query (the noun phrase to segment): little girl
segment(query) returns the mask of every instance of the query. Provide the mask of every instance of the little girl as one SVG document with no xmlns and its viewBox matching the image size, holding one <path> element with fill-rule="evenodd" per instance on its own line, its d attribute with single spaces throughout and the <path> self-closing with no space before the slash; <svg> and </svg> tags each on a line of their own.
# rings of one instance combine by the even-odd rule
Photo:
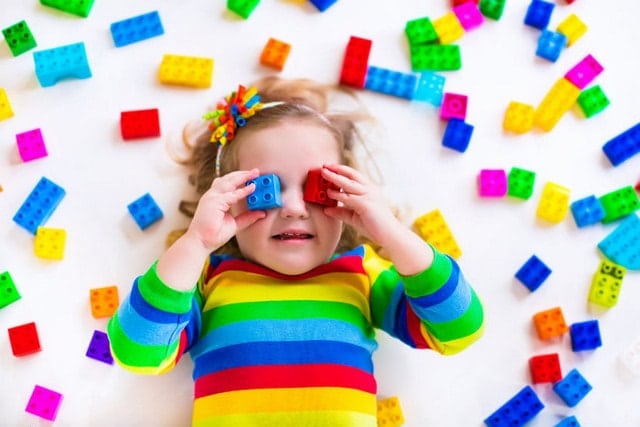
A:
<svg viewBox="0 0 640 427">
<path fill-rule="evenodd" d="M 194 362 L 194 391 L 193 426 L 376 426 L 376 382 L 373 375 L 372 354 L 376 347 L 374 328 L 380 328 L 414 348 L 430 348 L 446 355 L 461 351 L 481 336 L 483 327 L 483 307 L 454 260 L 434 249 L 395 218 L 376 186 L 354 168 L 353 150 L 358 138 L 356 114 L 328 112 L 329 98 L 335 88 L 305 80 L 266 78 L 256 83 L 257 93 L 241 88 L 218 105 L 218 110 L 208 116 L 212 128 L 196 140 L 187 163 L 194 168 L 192 177 L 201 196 L 187 231 L 138 279 L 107 327 L 114 357 L 122 366 L 136 372 L 157 374 L 170 370 L 187 351 Z M 245 199 L 256 190 L 255 177 L 271 174 L 279 177 L 281 201 L 270 210 L 249 210 Z M 325 201 L 310 202 L 305 193 L 309 171 L 316 171 L 329 183 Z"/>
</svg>

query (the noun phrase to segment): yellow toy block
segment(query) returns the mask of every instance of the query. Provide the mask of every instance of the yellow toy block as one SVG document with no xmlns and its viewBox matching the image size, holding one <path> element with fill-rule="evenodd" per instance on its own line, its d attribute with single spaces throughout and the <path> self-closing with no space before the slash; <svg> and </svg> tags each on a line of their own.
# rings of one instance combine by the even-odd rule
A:
<svg viewBox="0 0 640 427">
<path fill-rule="evenodd" d="M 59 260 L 63 260 L 66 240 L 66 230 L 62 229 L 42 227 L 38 227 L 37 230 L 34 242 L 34 251 L 37 256 L 44 259 Z"/>
<path fill-rule="evenodd" d="M 464 29 L 459 20 L 453 11 L 444 14 L 442 17 L 432 20 L 432 24 L 438 37 L 439 42 L 442 44 L 449 44 L 461 38 L 464 34 Z"/>
<path fill-rule="evenodd" d="M 607 308 L 610 308 L 617 304 L 618 299 L 621 289 L 623 279 L 626 273 L 626 268 L 608 260 L 602 260 L 598 271 L 594 276 L 591 285 L 588 297 L 588 301 Z"/>
<path fill-rule="evenodd" d="M 534 117 L 534 122 L 537 126 L 546 131 L 550 131 L 570 108 L 575 104 L 580 93 L 580 89 L 573 84 L 568 80 L 563 77 L 556 82 L 546 95 L 536 110 Z"/>
<path fill-rule="evenodd" d="M 260 59 L 260 64 L 274 68 L 280 71 L 283 69 L 288 56 L 291 49 L 291 45 L 285 42 L 273 38 L 269 38 L 261 54 Z"/>
<path fill-rule="evenodd" d="M 567 188 L 551 182 L 547 182 L 544 187 L 542 193 L 536 212 L 537 217 L 541 218 L 553 223 L 559 223 L 564 219 L 569 211 L 570 205 L 570 190 Z"/>
<path fill-rule="evenodd" d="M 534 118 L 534 107 L 528 104 L 522 103 L 515 101 L 511 101 L 506 109 L 503 124 L 503 129 L 509 131 L 522 134 L 528 132 L 533 128 Z"/>
<path fill-rule="evenodd" d="M 115 312 L 119 305 L 119 301 L 118 288 L 115 286 L 108 286 L 106 287 L 90 289 L 90 301 L 92 316 L 95 318 L 111 317 Z"/>
<path fill-rule="evenodd" d="M 574 43 L 581 37 L 585 34 L 588 28 L 584 22 L 575 14 L 571 14 L 557 26 L 557 31 L 566 36 L 567 40 L 567 46 L 570 46 Z"/>
<path fill-rule="evenodd" d="M 461 250 L 458 245 L 443 216 L 439 209 L 436 209 L 419 217 L 415 220 L 413 225 L 415 229 L 422 238 L 440 251 L 447 254 L 457 260 L 462 254 Z"/>
<path fill-rule="evenodd" d="M 560 307 L 554 307 L 554 308 L 537 313 L 534 315 L 533 319 L 537 333 L 540 339 L 546 340 L 555 337 L 561 336 L 570 330 L 567 325 Z"/>
<path fill-rule="evenodd" d="M 196 57 L 165 54 L 161 63 L 159 73 L 159 79 L 161 83 L 195 87 L 200 88 L 207 88 L 211 86 L 214 66 L 214 60 L 210 58 Z"/>
<path fill-rule="evenodd" d="M 12 117 L 14 113 L 11 107 L 6 91 L 2 88 L 0 88 L 0 121 Z"/>
<path fill-rule="evenodd" d="M 377 400 L 377 425 L 380 427 L 398 427 L 404 424 L 405 420 L 403 415 L 401 406 L 398 398 L 394 396 L 389 398 Z"/>
</svg>

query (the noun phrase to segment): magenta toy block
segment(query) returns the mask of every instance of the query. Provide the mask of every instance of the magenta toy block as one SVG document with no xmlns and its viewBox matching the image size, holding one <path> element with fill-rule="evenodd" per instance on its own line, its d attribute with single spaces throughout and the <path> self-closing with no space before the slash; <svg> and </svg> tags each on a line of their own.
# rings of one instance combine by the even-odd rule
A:
<svg viewBox="0 0 640 427">
<path fill-rule="evenodd" d="M 59 408 L 63 399 L 63 395 L 59 393 L 41 386 L 36 385 L 29 400 L 25 411 L 49 421 L 53 421 L 56 419 Z"/>
<path fill-rule="evenodd" d="M 548 354 L 535 356 L 529 359 L 529 364 L 533 384 L 542 383 L 556 382 L 562 379 L 562 373 L 558 353 L 551 354 Z"/>
<path fill-rule="evenodd" d="M 113 357 L 110 350 L 110 346 L 108 337 L 106 333 L 101 331 L 95 330 L 92 337 L 88 348 L 86 354 L 86 356 L 108 364 L 113 364 Z"/>
<path fill-rule="evenodd" d="M 587 86 L 605 69 L 590 53 L 566 73 L 564 77 L 581 90 Z"/>
<path fill-rule="evenodd" d="M 24 132 L 16 135 L 16 138 L 19 154 L 23 162 L 29 161 L 44 157 L 48 155 L 40 128 Z"/>
<path fill-rule="evenodd" d="M 343 59 L 340 78 L 340 83 L 359 88 L 364 88 L 367 75 L 369 56 L 372 45 L 372 40 L 351 36 L 346 48 Z"/>
<path fill-rule="evenodd" d="M 484 22 L 484 18 L 477 4 L 471 1 L 468 1 L 454 7 L 453 12 L 456 16 L 460 22 L 465 31 L 468 31 L 478 27 Z"/>
<path fill-rule="evenodd" d="M 445 119 L 449 119 L 453 118 L 463 120 L 465 120 L 466 116 L 467 108 L 467 103 L 468 99 L 466 95 L 463 95 L 451 93 L 444 93 L 442 104 L 440 112 L 440 118 Z"/>
<path fill-rule="evenodd" d="M 8 329 L 9 339 L 14 356 L 19 357 L 29 355 L 40 351 L 41 349 L 38 335 L 35 323 L 31 322 L 25 324 L 13 327 Z"/>
<path fill-rule="evenodd" d="M 127 140 L 154 137 L 160 136 L 160 132 L 159 113 L 158 109 L 148 109 L 144 110 L 128 111 L 121 112 L 120 123 L 121 135 L 123 140 Z"/>
<path fill-rule="evenodd" d="M 488 169 L 482 169 L 479 175 L 478 182 L 478 189 L 480 197 L 502 197 L 506 195 L 507 191 L 507 176 L 505 170 L 499 169 L 494 170 Z"/>
</svg>

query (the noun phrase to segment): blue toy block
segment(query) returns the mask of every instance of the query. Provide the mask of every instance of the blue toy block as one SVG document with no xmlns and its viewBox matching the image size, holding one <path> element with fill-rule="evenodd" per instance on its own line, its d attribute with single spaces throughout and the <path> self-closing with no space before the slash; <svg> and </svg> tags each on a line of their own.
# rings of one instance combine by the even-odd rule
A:
<svg viewBox="0 0 640 427">
<path fill-rule="evenodd" d="M 575 416 L 564 417 L 559 423 L 558 423 L 553 427 L 582 427 Z"/>
<path fill-rule="evenodd" d="M 374 91 L 389 95 L 395 96 L 407 99 L 412 99 L 414 95 L 417 82 L 417 76 L 413 74 L 409 74 L 395 71 L 369 65 L 365 82 L 365 88 Z"/>
<path fill-rule="evenodd" d="M 442 145 L 448 148 L 461 152 L 465 152 L 468 147 L 474 128 L 473 126 L 465 122 L 464 120 L 452 118 L 448 120 L 447 126 L 442 141 Z"/>
<path fill-rule="evenodd" d="M 90 78 L 92 74 L 87 59 L 84 43 L 81 42 L 50 49 L 39 51 L 33 53 L 36 75 L 42 87 L 47 87 L 52 86 L 62 79 L 73 77 L 80 79 Z"/>
<path fill-rule="evenodd" d="M 592 387 L 580 373 L 574 368 L 560 381 L 553 385 L 553 391 L 570 407 L 576 406 L 592 389 Z"/>
<path fill-rule="evenodd" d="M 555 4 L 541 0 L 533 0 L 528 7 L 526 15 L 524 20 L 524 24 L 542 30 L 548 26 Z"/>
<path fill-rule="evenodd" d="M 593 195 L 589 196 L 571 203 L 570 208 L 576 224 L 579 228 L 599 223 L 605 216 L 605 211 L 599 199 Z"/>
<path fill-rule="evenodd" d="M 558 32 L 546 30 L 542 30 L 538 42 L 536 53 L 536 55 L 549 61 L 554 62 L 558 59 L 567 42 L 567 37 L 563 34 Z"/>
<path fill-rule="evenodd" d="M 106 333 L 98 330 L 95 330 L 93 334 L 88 348 L 86 352 L 86 356 L 108 364 L 113 364 L 114 360 L 111 351 L 108 337 Z"/>
<path fill-rule="evenodd" d="M 13 221 L 34 235 L 36 234 L 37 228 L 45 223 L 52 214 L 66 193 L 64 189 L 45 177 L 42 177 L 31 192 L 13 217 Z"/>
<path fill-rule="evenodd" d="M 413 95 L 413 100 L 427 102 L 436 107 L 441 107 L 444 94 L 444 87 L 446 78 L 443 76 L 433 72 L 426 71 L 420 73 L 416 88 Z"/>
<path fill-rule="evenodd" d="M 311 3 L 321 12 L 323 12 L 335 3 L 336 3 L 337 0 L 310 0 Z"/>
<path fill-rule="evenodd" d="M 163 26 L 158 12 L 155 11 L 112 23 L 110 29 L 115 47 L 121 47 L 150 38 L 164 34 Z"/>
<path fill-rule="evenodd" d="M 247 185 L 254 183 L 256 187 L 255 191 L 246 198 L 249 211 L 250 210 L 264 210 L 268 209 L 279 208 L 282 206 L 280 181 L 278 176 L 274 174 L 270 174 L 266 175 L 262 175 L 254 179 L 247 182 Z"/>
<path fill-rule="evenodd" d="M 518 271 L 514 276 L 532 292 L 536 290 L 548 277 L 551 274 L 552 270 L 541 261 L 536 255 L 532 255 L 522 267 Z"/>
<path fill-rule="evenodd" d="M 630 158 L 640 152 L 640 122 L 605 143 L 602 148 L 605 154 L 613 166 L 617 166 Z"/>
<path fill-rule="evenodd" d="M 544 408 L 544 404 L 540 400 L 531 386 L 527 385 L 522 389 L 513 397 L 485 420 L 484 423 L 489 427 L 506 427 L 519 426 L 523 425 L 532 419 Z"/>
<path fill-rule="evenodd" d="M 163 213 L 150 194 L 147 193 L 142 196 L 127 206 L 129 212 L 134 219 L 141 230 L 143 230 L 163 218 Z"/>
<path fill-rule="evenodd" d="M 640 270 L 640 218 L 635 214 L 631 214 L 626 218 L 606 237 L 597 246 L 602 253 L 610 260 L 630 270 Z"/>
<path fill-rule="evenodd" d="M 600 333 L 598 321 L 596 319 L 587 321 L 575 323 L 570 326 L 570 332 L 572 349 L 574 352 L 586 350 L 591 350 L 596 348 L 602 346 L 601 334 Z"/>
</svg>

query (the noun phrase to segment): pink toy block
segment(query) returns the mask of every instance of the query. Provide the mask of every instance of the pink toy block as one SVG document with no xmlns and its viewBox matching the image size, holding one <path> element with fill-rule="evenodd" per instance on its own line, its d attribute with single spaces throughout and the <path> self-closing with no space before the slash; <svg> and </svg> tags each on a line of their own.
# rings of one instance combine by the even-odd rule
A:
<svg viewBox="0 0 640 427">
<path fill-rule="evenodd" d="M 63 398 L 62 394 L 38 385 L 36 385 L 33 391 L 26 408 L 25 411 L 49 421 L 54 421 L 56 417 Z"/>
<path fill-rule="evenodd" d="M 605 69 L 590 53 L 566 73 L 564 77 L 581 90 L 587 86 Z"/>
<path fill-rule="evenodd" d="M 457 17 L 465 31 L 468 31 L 478 27 L 484 22 L 484 18 L 478 6 L 475 2 L 469 1 L 461 4 L 454 7 L 453 10 L 454 13 Z"/>
<path fill-rule="evenodd" d="M 462 120 L 465 120 L 466 116 L 467 106 L 467 96 L 465 95 L 450 93 L 444 93 L 440 114 L 440 119 L 449 119 L 454 118 Z"/>
<path fill-rule="evenodd" d="M 507 191 L 507 176 L 505 170 L 501 169 L 482 169 L 478 179 L 478 189 L 480 197 L 502 197 L 506 195 Z"/>
<path fill-rule="evenodd" d="M 20 156 L 23 162 L 29 161 L 44 157 L 48 155 L 44 141 L 42 136 L 41 129 L 37 128 L 29 131 L 17 134 L 16 137 L 17 145 Z"/>
</svg>

